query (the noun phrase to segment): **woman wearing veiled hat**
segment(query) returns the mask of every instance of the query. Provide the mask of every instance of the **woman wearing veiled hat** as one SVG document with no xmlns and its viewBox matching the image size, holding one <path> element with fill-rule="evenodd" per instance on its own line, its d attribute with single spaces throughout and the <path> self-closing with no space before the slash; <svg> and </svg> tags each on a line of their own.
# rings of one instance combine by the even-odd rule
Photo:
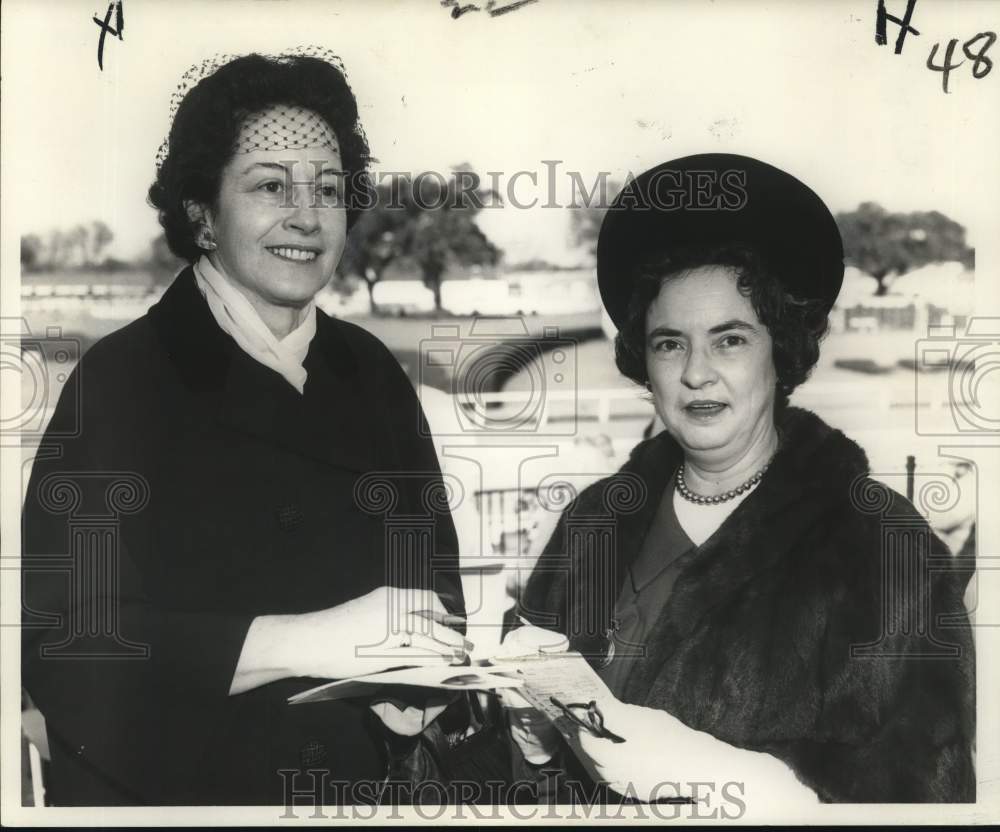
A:
<svg viewBox="0 0 1000 832">
<path fill-rule="evenodd" d="M 681 798 L 720 790 L 725 782 L 741 783 L 738 795 L 751 809 L 789 801 L 859 802 L 974 801 L 974 651 L 963 595 L 970 573 L 949 567 L 948 550 L 905 499 L 872 479 L 863 449 L 811 412 L 789 405 L 789 396 L 813 368 L 843 273 L 841 238 L 830 211 L 810 189 L 786 172 L 742 155 L 708 154 L 671 161 L 640 176 L 619 195 L 604 221 L 598 244 L 598 273 L 603 302 L 618 328 L 616 359 L 620 372 L 649 389 L 666 431 L 638 445 L 621 472 L 584 490 L 565 511 L 521 599 L 522 614 L 541 627 L 558 631 L 591 662 L 614 695 L 601 705 L 607 727 L 627 740 L 619 744 L 580 730 L 571 756 L 550 726 L 523 707 L 514 710 L 513 733 L 530 771 L 582 758 L 586 775 L 639 799 Z M 544 636 L 524 627 L 508 637 L 537 644 Z"/>
<path fill-rule="evenodd" d="M 306 54 L 271 57 L 254 54 L 194 72 L 192 88 L 183 90 L 150 196 L 173 252 L 190 263 L 144 317 L 93 345 L 69 379 L 43 443 L 57 452 L 36 458 L 24 508 L 25 604 L 22 681 L 45 718 L 53 760 L 47 795 L 55 805 L 276 804 L 369 802 L 444 703 L 420 697 L 375 697 L 289 706 L 286 699 L 323 679 L 338 679 L 402 664 L 452 662 L 466 653 L 463 635 L 443 625 L 445 613 L 462 610 L 455 541 L 434 449 L 412 386 L 386 346 L 360 328 L 322 314 L 313 298 L 335 273 L 349 228 L 368 202 L 362 185 L 369 157 L 356 102 L 339 63 Z M 87 532 L 98 519 L 110 529 Z"/>
</svg>

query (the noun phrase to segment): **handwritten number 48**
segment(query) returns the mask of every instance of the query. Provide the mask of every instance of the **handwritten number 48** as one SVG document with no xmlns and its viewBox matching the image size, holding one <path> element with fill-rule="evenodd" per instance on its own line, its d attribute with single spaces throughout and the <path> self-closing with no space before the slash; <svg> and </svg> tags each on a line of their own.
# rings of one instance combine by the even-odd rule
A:
<svg viewBox="0 0 1000 832">
<path fill-rule="evenodd" d="M 972 61 L 972 73 L 974 78 L 979 79 L 987 75 L 993 67 L 993 63 L 985 54 L 998 38 L 995 32 L 983 32 L 966 41 L 961 47 L 968 60 Z M 964 60 L 953 62 L 955 48 L 958 44 L 958 39 L 951 39 L 946 46 L 944 60 L 942 64 L 936 64 L 935 59 L 938 51 L 939 43 L 934 44 L 929 54 L 926 65 L 928 69 L 942 72 L 942 83 L 944 92 L 948 93 L 949 73 L 966 62 Z M 979 41 L 983 41 L 977 52 L 974 48 Z"/>
</svg>

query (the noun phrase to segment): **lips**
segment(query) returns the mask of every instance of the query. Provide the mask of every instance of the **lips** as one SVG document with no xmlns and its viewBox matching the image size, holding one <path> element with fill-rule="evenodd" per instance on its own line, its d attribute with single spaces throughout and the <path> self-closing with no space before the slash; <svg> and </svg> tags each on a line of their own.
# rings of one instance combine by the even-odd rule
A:
<svg viewBox="0 0 1000 832">
<path fill-rule="evenodd" d="M 716 416 L 724 410 L 728 405 L 714 400 L 698 400 L 689 403 L 683 407 L 684 411 L 695 418 L 706 419 Z"/>
<path fill-rule="evenodd" d="M 266 249 L 274 255 L 282 259 L 294 262 L 310 262 L 316 259 L 319 253 L 318 249 L 296 246 L 270 246 Z"/>
</svg>

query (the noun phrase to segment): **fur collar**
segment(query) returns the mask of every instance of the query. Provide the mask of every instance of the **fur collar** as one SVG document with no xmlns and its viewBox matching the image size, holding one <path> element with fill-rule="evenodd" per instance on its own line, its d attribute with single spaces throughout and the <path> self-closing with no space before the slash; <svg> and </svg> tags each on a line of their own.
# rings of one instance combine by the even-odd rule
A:
<svg viewBox="0 0 1000 832">
<path fill-rule="evenodd" d="M 778 573 L 794 574 L 829 568 L 828 560 L 840 558 L 841 552 L 802 543 L 815 538 L 817 529 L 836 529 L 851 510 L 851 485 L 870 471 L 863 449 L 809 411 L 789 407 L 780 418 L 781 444 L 763 481 L 704 544 L 682 556 L 671 601 L 650 633 L 650 659 L 640 663 L 643 667 L 632 674 L 626 693 L 627 702 L 645 703 L 657 670 L 667 662 L 674 646 L 693 633 L 706 618 L 736 598 L 753 578 L 773 570 L 781 563 Z M 570 589 L 577 610 L 591 609 L 592 628 L 574 634 L 574 647 L 591 656 L 604 655 L 611 613 L 633 559 L 638 555 L 666 486 L 683 457 L 679 445 L 665 432 L 639 445 L 620 472 L 590 487 L 569 511 L 567 535 L 578 521 L 581 534 L 590 535 L 595 517 L 606 517 L 614 540 L 608 551 L 610 562 L 602 580 L 603 598 L 596 599 L 584 581 L 575 581 Z M 626 488 L 636 497 L 627 510 L 608 518 L 608 507 L 616 505 L 615 490 Z M 588 544 L 572 543 L 568 536 L 561 541 L 565 552 L 586 551 Z"/>
<path fill-rule="evenodd" d="M 852 483 L 857 477 L 869 474 L 869 463 L 863 450 L 840 431 L 831 427 L 810 411 L 788 406 L 777 422 L 781 439 L 779 448 L 764 479 L 754 493 L 743 505 L 753 502 L 765 507 L 769 513 L 782 513 L 790 503 L 801 501 L 803 493 L 848 493 Z M 637 446 L 622 470 L 638 475 L 650 491 L 659 495 L 683 458 L 679 445 L 665 432 Z"/>
</svg>

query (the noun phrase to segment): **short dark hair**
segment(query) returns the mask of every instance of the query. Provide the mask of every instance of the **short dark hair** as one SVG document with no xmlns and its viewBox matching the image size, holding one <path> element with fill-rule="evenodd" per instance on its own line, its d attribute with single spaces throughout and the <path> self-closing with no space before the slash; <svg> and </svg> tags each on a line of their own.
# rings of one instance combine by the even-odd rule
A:
<svg viewBox="0 0 1000 832">
<path fill-rule="evenodd" d="M 819 344 L 828 329 L 828 318 L 823 303 L 799 299 L 789 293 L 752 247 L 739 243 L 718 246 L 672 247 L 669 253 L 658 252 L 642 259 L 636 269 L 634 288 L 628 304 L 626 319 L 615 340 L 616 365 L 622 374 L 639 384 L 645 385 L 649 380 L 646 362 L 646 320 L 649 307 L 658 295 L 664 283 L 691 270 L 706 266 L 731 267 L 735 270 L 738 290 L 748 298 L 757 316 L 772 338 L 772 358 L 777 376 L 776 409 L 784 408 L 792 391 L 807 379 L 819 356 Z"/>
<path fill-rule="evenodd" d="M 357 221 L 363 201 L 355 192 L 368 186 L 367 170 L 370 159 L 369 146 L 359 120 L 357 102 L 341 70 L 321 58 L 285 55 L 279 59 L 252 53 L 228 62 L 194 86 L 180 102 L 169 131 L 167 153 L 148 192 L 149 203 L 156 209 L 172 253 L 193 263 L 202 254 L 194 239 L 195 230 L 184 205 L 187 200 L 210 206 L 217 201 L 223 167 L 231 160 L 239 132 L 247 116 L 277 105 L 296 105 L 321 115 L 336 135 L 344 168 L 348 229 Z"/>
</svg>

